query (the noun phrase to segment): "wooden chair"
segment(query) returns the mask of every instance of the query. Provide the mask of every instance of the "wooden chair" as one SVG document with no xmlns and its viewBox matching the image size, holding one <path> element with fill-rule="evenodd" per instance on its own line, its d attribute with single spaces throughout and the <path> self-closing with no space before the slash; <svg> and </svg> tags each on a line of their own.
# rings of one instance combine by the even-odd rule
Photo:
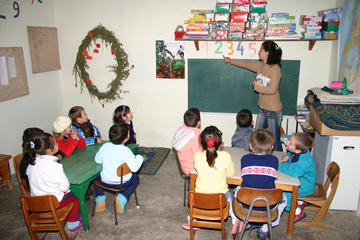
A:
<svg viewBox="0 0 360 240">
<path fill-rule="evenodd" d="M 268 223 L 269 227 L 269 234 L 271 240 L 272 238 L 272 222 L 276 219 L 278 215 L 278 211 L 277 207 L 270 210 L 270 206 L 275 205 L 281 201 L 283 196 L 282 190 L 278 189 L 261 189 L 249 188 L 243 187 L 238 190 L 236 198 L 234 198 L 232 206 L 233 207 L 233 211 L 237 218 L 245 222 L 240 235 L 241 240 L 245 232 L 247 226 L 249 222 Z M 266 211 L 261 211 L 253 210 L 253 207 L 266 207 Z M 235 235 L 235 239 L 237 239 L 239 233 L 240 223 Z M 249 209 L 243 207 L 242 203 L 249 206 Z"/>
<path fill-rule="evenodd" d="M 193 192 L 189 192 L 188 197 L 190 208 L 189 207 L 190 227 L 190 240 L 194 240 L 194 227 L 207 228 L 220 229 L 222 232 L 222 240 L 227 239 L 227 234 L 225 229 L 224 220 L 228 217 L 230 204 L 226 200 L 225 194 L 220 193 L 216 194 L 209 194 Z"/>
<path fill-rule="evenodd" d="M 119 166 L 117 170 L 117 174 L 120 178 L 120 187 L 119 189 L 111 188 L 104 186 L 101 182 L 97 181 L 95 181 L 93 182 L 94 186 L 94 193 L 96 192 L 95 186 L 102 188 L 105 190 L 112 192 L 114 194 L 113 199 L 114 209 L 115 221 L 115 225 L 117 225 L 118 224 L 116 208 L 116 202 L 117 194 L 120 193 L 126 189 L 124 188 L 123 187 L 123 176 L 129 173 L 131 173 L 131 171 L 127 164 L 125 163 L 123 163 L 123 164 Z M 95 208 L 96 204 L 95 200 L 96 196 L 96 194 L 94 194 L 92 211 L 92 216 L 94 216 Z M 137 208 L 139 208 L 139 205 L 136 192 L 136 189 L 134 189 L 134 194 Z"/>
<path fill-rule="evenodd" d="M 23 153 L 16 155 L 13 159 L 13 164 L 15 171 L 17 179 L 21 192 L 23 196 L 29 196 L 29 194 L 28 194 L 30 191 L 29 187 L 26 181 L 20 177 L 20 164 L 23 157 Z"/>
<path fill-rule="evenodd" d="M 184 206 L 186 206 L 186 197 L 188 191 L 189 193 L 190 181 L 190 176 L 187 175 L 182 171 L 178 156 L 176 150 L 173 150 L 175 153 L 178 167 L 181 178 L 182 177 L 184 181 Z"/>
<path fill-rule="evenodd" d="M 340 173 L 340 169 L 337 163 L 331 162 L 327 168 L 327 179 L 324 185 L 316 184 L 315 191 L 313 195 L 305 197 L 299 197 L 298 199 L 306 202 L 311 205 L 305 208 L 311 210 L 318 212 L 314 217 L 311 222 L 306 222 L 302 221 L 296 223 L 297 225 L 306 226 L 318 227 L 332 229 L 333 227 L 322 223 L 323 218 L 327 212 L 329 207 L 331 204 L 335 194 L 338 186 Z M 331 184 L 331 189 L 329 195 L 328 190 Z"/>
<path fill-rule="evenodd" d="M 69 237 L 64 228 L 66 218 L 70 212 L 73 206 L 72 203 L 60 209 L 56 209 L 59 207 L 59 203 L 55 196 L 51 195 L 47 195 L 43 196 L 21 196 L 21 203 L 24 216 L 25 220 L 28 230 L 30 236 L 32 240 L 39 238 L 36 232 L 60 231 L 59 232 L 63 240 L 75 239 L 78 233 L 73 234 L 71 238 Z M 44 239 L 48 233 L 45 233 L 40 239 Z"/>
</svg>

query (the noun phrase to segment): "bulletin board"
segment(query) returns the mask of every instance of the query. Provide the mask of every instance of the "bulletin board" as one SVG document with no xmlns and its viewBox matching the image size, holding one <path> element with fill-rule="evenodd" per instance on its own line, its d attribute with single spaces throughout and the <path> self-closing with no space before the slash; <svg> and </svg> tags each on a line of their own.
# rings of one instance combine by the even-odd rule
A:
<svg viewBox="0 0 360 240">
<path fill-rule="evenodd" d="M 230 64 L 225 64 L 223 59 L 188 59 L 188 106 L 197 108 L 202 112 L 211 112 L 236 113 L 245 108 L 249 109 L 254 114 L 258 113 L 258 93 L 253 90 L 252 82 L 256 77 L 256 73 L 250 71 Z M 284 115 L 292 115 L 296 113 L 300 65 L 300 60 L 281 60 L 281 78 L 279 86 L 280 97 L 283 107 L 282 111 Z"/>
<path fill-rule="evenodd" d="M 24 59 L 23 51 L 22 47 L 2 47 L 0 50 L 0 101 L 3 101 L 27 95 L 29 94 L 29 92 L 26 73 L 26 69 Z"/>
<path fill-rule="evenodd" d="M 38 73 L 52 71 L 61 69 L 60 63 L 57 29 L 53 27 L 43 27 L 27 26 L 30 53 L 32 66 L 32 73 Z"/>
</svg>

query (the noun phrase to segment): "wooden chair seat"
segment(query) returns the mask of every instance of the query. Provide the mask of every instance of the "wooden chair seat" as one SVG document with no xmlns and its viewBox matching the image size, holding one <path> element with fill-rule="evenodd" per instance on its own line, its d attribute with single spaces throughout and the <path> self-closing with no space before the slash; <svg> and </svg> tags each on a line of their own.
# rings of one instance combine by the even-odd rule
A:
<svg viewBox="0 0 360 240">
<path fill-rule="evenodd" d="M 117 174 L 120 178 L 120 183 L 119 181 L 120 186 L 119 189 L 113 188 L 108 187 L 103 185 L 102 183 L 98 181 L 94 181 L 93 183 L 94 187 L 94 192 L 96 192 L 95 186 L 102 188 L 113 193 L 113 201 L 114 209 L 115 221 L 115 225 L 117 225 L 118 224 L 116 208 L 116 202 L 117 194 L 122 192 L 126 189 L 123 186 L 123 176 L 129 173 L 131 173 L 131 171 L 127 164 L 125 163 L 123 163 L 123 164 L 119 166 L 117 170 Z M 94 216 L 95 209 L 96 203 L 95 198 L 96 200 L 96 194 L 94 194 L 92 212 L 92 216 Z M 138 209 L 139 207 L 139 205 L 136 192 L 136 189 L 134 189 L 134 194 L 137 207 Z"/>
<path fill-rule="evenodd" d="M 310 222 L 304 222 L 306 221 L 297 222 L 296 225 L 305 226 L 325 228 L 329 229 L 333 229 L 333 227 L 322 223 L 324 217 L 328 211 L 336 192 L 338 186 L 340 173 L 340 168 L 335 162 L 331 162 L 327 169 L 327 179 L 324 185 L 316 184 L 315 191 L 313 195 L 305 197 L 299 197 L 298 199 L 306 202 L 311 205 L 305 208 L 306 209 L 318 212 Z M 328 195 L 328 190 L 331 192 Z"/>
<path fill-rule="evenodd" d="M 194 233 L 195 235 L 194 227 L 207 228 L 217 229 L 221 229 L 222 235 L 223 240 L 227 239 L 227 235 L 224 222 L 228 216 L 229 210 L 229 204 L 226 199 L 225 194 L 222 193 L 210 194 L 193 192 L 189 192 L 188 195 L 189 206 L 190 228 L 190 240 L 194 240 Z"/>
<path fill-rule="evenodd" d="M 32 240 L 39 239 L 37 232 L 59 231 L 60 235 L 63 240 L 76 239 L 78 232 L 74 233 L 70 239 L 69 235 L 68 235 L 64 228 L 67 217 L 73 207 L 72 203 L 60 209 L 59 209 L 59 203 L 54 195 L 47 195 L 43 196 L 22 196 L 20 197 L 22 209 L 29 234 Z M 47 234 L 46 232 L 40 239 L 44 239 Z"/>
</svg>

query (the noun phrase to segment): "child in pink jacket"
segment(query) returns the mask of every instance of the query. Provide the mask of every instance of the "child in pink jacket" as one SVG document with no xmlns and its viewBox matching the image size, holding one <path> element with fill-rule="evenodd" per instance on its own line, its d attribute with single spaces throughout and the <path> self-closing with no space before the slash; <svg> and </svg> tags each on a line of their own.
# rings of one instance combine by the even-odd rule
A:
<svg viewBox="0 0 360 240">
<path fill-rule="evenodd" d="M 200 141 L 199 136 L 201 132 L 200 125 L 200 111 L 196 108 L 189 108 L 184 114 L 184 125 L 178 129 L 173 138 L 172 145 L 177 151 L 178 156 L 181 167 L 184 174 L 189 175 L 189 171 L 193 168 L 194 164 L 194 154 L 199 151 L 203 151 Z"/>
</svg>

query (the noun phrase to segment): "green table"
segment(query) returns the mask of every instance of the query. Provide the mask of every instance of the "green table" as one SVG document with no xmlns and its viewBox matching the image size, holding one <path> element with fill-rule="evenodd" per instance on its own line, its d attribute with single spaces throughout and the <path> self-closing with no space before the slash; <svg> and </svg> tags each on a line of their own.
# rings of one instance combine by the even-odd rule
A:
<svg viewBox="0 0 360 240">
<path fill-rule="evenodd" d="M 86 232 L 90 226 L 87 212 L 87 208 L 85 200 L 85 196 L 87 192 L 90 182 L 96 178 L 99 174 L 102 169 L 102 165 L 95 162 L 95 155 L 102 145 L 103 144 L 95 144 L 87 146 L 85 149 L 76 149 L 70 157 L 64 157 L 61 161 L 65 173 L 70 183 L 70 188 L 79 201 L 80 210 L 83 223 L 83 227 Z"/>
</svg>

